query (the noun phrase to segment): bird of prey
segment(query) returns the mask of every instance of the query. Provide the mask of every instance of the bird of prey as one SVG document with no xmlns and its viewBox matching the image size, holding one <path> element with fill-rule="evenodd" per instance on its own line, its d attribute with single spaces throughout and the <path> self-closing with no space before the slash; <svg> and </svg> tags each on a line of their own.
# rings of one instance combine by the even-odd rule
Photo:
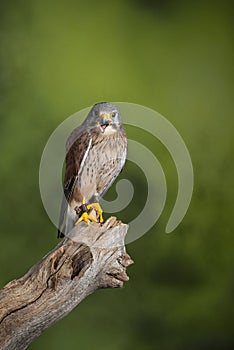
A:
<svg viewBox="0 0 234 350">
<path fill-rule="evenodd" d="M 119 109 L 114 105 L 106 102 L 102 102 L 94 105 L 81 125 L 73 130 L 66 143 L 66 165 L 64 183 L 64 196 L 61 207 L 58 231 L 58 237 L 62 237 L 68 233 L 74 226 L 78 222 L 83 221 L 87 223 L 98 220 L 88 214 L 92 208 L 96 211 L 100 222 L 103 222 L 102 210 L 99 204 L 101 198 L 106 192 L 119 174 L 123 167 L 126 159 L 127 149 L 127 140 L 126 133 L 123 127 Z"/>
</svg>

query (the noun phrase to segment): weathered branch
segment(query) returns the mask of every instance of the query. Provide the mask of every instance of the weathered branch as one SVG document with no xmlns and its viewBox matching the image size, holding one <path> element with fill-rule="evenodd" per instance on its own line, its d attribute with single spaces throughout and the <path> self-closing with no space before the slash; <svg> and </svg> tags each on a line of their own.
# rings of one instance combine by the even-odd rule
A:
<svg viewBox="0 0 234 350">
<path fill-rule="evenodd" d="M 127 232 L 127 225 L 121 223 L 114 218 L 109 218 L 104 225 L 93 223 L 89 225 L 81 223 L 60 243 L 40 261 L 36 264 L 21 279 L 10 281 L 0 292 L 0 350 L 26 349 L 28 345 L 46 329 L 66 315 L 87 296 L 99 288 L 114 288 L 123 286 L 123 282 L 127 281 L 126 267 L 133 263 L 130 257 L 126 254 L 124 239 Z"/>
</svg>

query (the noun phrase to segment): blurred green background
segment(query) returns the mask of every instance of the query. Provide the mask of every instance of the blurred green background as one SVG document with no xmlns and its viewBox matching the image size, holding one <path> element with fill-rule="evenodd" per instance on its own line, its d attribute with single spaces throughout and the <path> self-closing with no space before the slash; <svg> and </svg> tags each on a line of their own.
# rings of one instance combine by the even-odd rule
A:
<svg viewBox="0 0 234 350">
<path fill-rule="evenodd" d="M 65 318 L 48 330 L 30 346 L 30 350 L 47 349 L 80 349 L 129 350 L 233 349 L 233 298 L 234 290 L 233 267 L 234 260 L 233 211 L 234 174 L 233 155 L 233 120 L 231 114 L 233 91 L 233 49 L 232 45 L 233 15 L 231 1 L 196 1 L 168 0 L 84 1 L 45 1 L 9 0 L 0 4 L 1 47 L 0 52 L 0 143 L 1 151 L 0 174 L 1 191 L 0 212 L 1 252 L 0 256 L 1 286 L 14 278 L 20 277 L 38 260 L 57 244 L 55 227 L 50 223 L 41 202 L 38 183 L 38 173 L 40 158 L 46 142 L 51 133 L 65 118 L 79 110 L 100 101 L 125 101 L 145 105 L 156 110 L 168 118 L 184 138 L 193 160 L 195 179 L 194 195 L 188 212 L 180 226 L 171 234 L 164 234 L 165 226 L 176 196 L 177 184 L 175 167 L 164 147 L 147 134 L 128 127 L 128 134 L 143 143 L 155 153 L 165 170 L 168 182 L 168 197 L 164 213 L 156 225 L 149 233 L 126 248 L 136 263 L 128 270 L 130 280 L 123 289 L 98 291 L 85 300 Z M 126 222 L 131 220 L 141 203 L 136 198 L 131 209 L 117 215 Z M 138 170 L 139 176 L 135 175 L 136 191 L 144 193 L 144 176 Z M 134 166 L 128 163 L 122 177 L 133 176 Z M 114 190 L 107 196 L 114 196 Z"/>
</svg>

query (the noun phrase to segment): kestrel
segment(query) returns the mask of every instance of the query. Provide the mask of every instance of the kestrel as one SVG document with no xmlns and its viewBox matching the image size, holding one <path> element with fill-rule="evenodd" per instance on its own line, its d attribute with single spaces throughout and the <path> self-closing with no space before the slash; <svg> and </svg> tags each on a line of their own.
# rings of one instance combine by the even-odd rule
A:
<svg viewBox="0 0 234 350">
<path fill-rule="evenodd" d="M 103 222 L 102 211 L 99 204 L 100 200 L 112 184 L 122 169 L 126 160 L 127 148 L 127 140 L 126 133 L 123 127 L 119 109 L 114 105 L 109 103 L 103 102 L 94 105 L 81 125 L 73 130 L 66 143 L 66 166 L 64 182 L 64 196 L 61 208 L 58 233 L 58 237 L 62 237 L 72 229 L 76 223 L 83 221 L 87 222 L 98 220 L 88 214 L 93 207 L 99 216 L 99 222 Z"/>
</svg>

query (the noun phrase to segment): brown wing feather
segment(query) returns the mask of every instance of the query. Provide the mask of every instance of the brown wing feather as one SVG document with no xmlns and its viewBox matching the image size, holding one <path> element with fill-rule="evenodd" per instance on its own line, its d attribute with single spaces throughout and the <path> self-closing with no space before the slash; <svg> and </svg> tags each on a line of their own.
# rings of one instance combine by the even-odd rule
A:
<svg viewBox="0 0 234 350">
<path fill-rule="evenodd" d="M 77 129 L 77 133 L 78 137 L 73 142 L 67 150 L 66 159 L 66 165 L 64 181 L 64 196 L 62 201 L 60 213 L 58 233 L 58 237 L 60 237 L 63 229 L 64 220 L 69 200 L 70 200 L 75 187 L 76 182 L 81 163 L 86 151 L 88 147 L 91 136 L 89 132 L 86 132 L 79 136 L 79 129 Z M 71 137 L 74 139 L 74 132 L 73 132 L 69 138 L 67 144 L 68 144 Z"/>
<path fill-rule="evenodd" d="M 68 151 L 66 157 L 66 167 L 64 181 L 64 186 L 65 188 L 70 181 L 70 180 L 78 175 L 78 174 L 82 160 L 88 147 L 91 136 L 90 133 L 86 132 L 87 133 L 82 134 L 72 145 Z"/>
</svg>

